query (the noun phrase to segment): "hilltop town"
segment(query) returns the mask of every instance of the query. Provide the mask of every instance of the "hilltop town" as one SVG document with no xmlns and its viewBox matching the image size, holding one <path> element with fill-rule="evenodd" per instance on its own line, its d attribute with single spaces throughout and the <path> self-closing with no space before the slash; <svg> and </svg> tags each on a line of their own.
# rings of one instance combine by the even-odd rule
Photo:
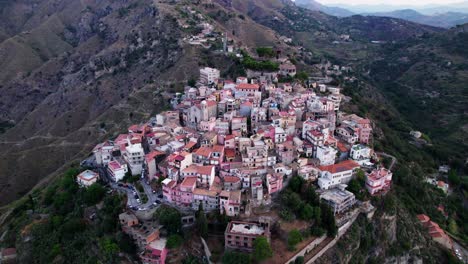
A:
<svg viewBox="0 0 468 264">
<path fill-rule="evenodd" d="M 100 84 L 126 71 L 130 64 L 142 66 L 136 73 L 144 72 L 148 76 L 129 77 L 145 83 L 140 93 L 128 97 L 115 89 L 108 92 L 129 103 L 113 105 L 118 111 L 114 114 L 100 115 L 86 133 L 90 141 L 73 144 L 85 149 L 57 172 L 60 176 L 31 191 L 11 209 L 2 221 L 8 222 L 0 236 L 0 262 L 11 263 L 60 263 L 72 255 L 74 262 L 133 263 L 303 263 L 356 262 L 385 263 L 433 260 L 441 256 L 464 258 L 467 254 L 461 245 L 464 213 L 458 212 L 453 194 L 460 190 L 453 164 L 444 159 L 422 165 L 428 156 L 422 155 L 423 149 L 438 145 L 428 135 L 402 124 L 372 88 L 368 70 L 360 64 L 323 55 L 278 25 L 284 17 L 262 20 L 262 12 L 253 16 L 249 10 L 235 11 L 221 7 L 232 7 L 232 1 L 175 1 L 157 0 L 157 10 L 170 15 L 170 19 L 159 24 L 172 23 L 180 28 L 180 35 L 161 43 L 161 37 L 133 31 L 128 36 L 130 55 L 115 59 L 116 53 L 108 54 L 109 64 L 91 62 L 90 76 Z M 355 33 L 326 35 L 322 28 L 313 33 L 322 43 L 344 51 L 353 43 L 366 43 L 375 47 L 394 42 L 362 40 Z M 285 8 L 281 10 L 298 33 L 310 27 L 310 21 L 293 7 Z M 153 47 L 160 44 L 166 48 L 177 41 L 177 49 L 166 59 L 152 52 Z M 151 68 L 143 69 L 151 63 L 160 64 L 168 76 L 162 77 Z M 116 16 L 124 19 L 137 5 L 118 9 Z M 117 83 L 119 87 L 130 87 L 140 90 L 140 85 Z M 153 9 L 143 8 L 146 17 L 158 13 Z M 7 144 L 23 145 L 24 141 L 12 141 Z M 184 57 L 182 61 L 173 60 L 176 55 Z M 263 23 L 253 25 L 253 17 Z M 56 146 L 72 146 L 64 141 Z M 48 151 L 51 156 L 60 151 Z M 49 139 L 49 135 L 35 139 Z"/>
<path fill-rule="evenodd" d="M 201 68 L 198 81 L 192 86 L 186 86 L 183 93 L 175 94 L 171 102 L 172 110 L 160 113 L 146 123 L 132 125 L 127 132 L 95 146 L 92 157 L 85 162 L 98 168 L 94 177 L 81 174 L 77 177 L 83 186 L 89 185 L 101 177 L 105 178 L 116 188 L 128 193 L 128 212 L 121 215 L 124 227 L 130 231 L 138 222 L 134 212 L 148 211 L 163 206 L 173 207 L 188 216 L 201 209 L 204 213 L 215 212 L 236 219 L 227 226 L 225 244 L 226 250 L 254 251 L 254 238 L 264 235 L 270 243 L 270 228 L 279 217 L 277 207 L 280 194 L 293 178 L 315 186 L 313 190 L 322 203 L 328 206 L 341 227 L 353 217 L 351 213 L 364 205 L 347 189 L 347 185 L 357 174 L 364 175 L 365 188 L 370 195 L 383 195 L 391 188 L 392 172 L 381 164 L 381 157 L 372 150 L 372 120 L 340 111 L 340 106 L 348 100 L 341 92 L 342 88 L 329 85 L 333 78 L 310 78 L 303 82 L 295 81 L 296 67 L 284 57 L 277 71 L 267 72 L 259 71 L 231 80 L 220 78 L 220 70 L 207 67 Z M 166 258 L 164 239 L 156 236 L 151 243 L 142 243 L 142 260 L 146 263 L 157 260 L 163 263 Z M 126 181 L 135 176 L 139 186 L 143 186 L 142 192 Z M 341 66 L 325 65 L 327 71 L 341 71 Z M 365 203 L 366 212 L 372 211 L 372 205 Z M 282 78 L 291 78 L 292 82 L 277 82 Z"/>
</svg>

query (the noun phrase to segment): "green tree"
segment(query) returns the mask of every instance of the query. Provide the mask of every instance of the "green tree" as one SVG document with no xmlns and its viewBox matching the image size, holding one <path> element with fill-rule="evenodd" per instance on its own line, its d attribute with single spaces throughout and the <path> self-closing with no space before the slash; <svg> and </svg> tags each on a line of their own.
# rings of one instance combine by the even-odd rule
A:
<svg viewBox="0 0 468 264">
<path fill-rule="evenodd" d="M 302 189 L 304 183 L 304 179 L 303 178 L 298 176 L 293 176 L 295 177 L 292 177 L 289 183 L 288 187 L 293 191 L 297 193 L 300 193 Z"/>
<path fill-rule="evenodd" d="M 196 83 L 196 80 L 194 78 L 190 78 L 187 82 L 187 85 L 191 87 L 195 87 Z"/>
<path fill-rule="evenodd" d="M 461 185 L 460 184 L 461 181 L 455 170 L 451 169 L 449 172 L 448 177 L 449 183 L 455 186 Z"/>
<path fill-rule="evenodd" d="M 173 234 L 173 235 L 168 236 L 166 246 L 170 249 L 172 249 L 177 248 L 181 246 L 183 242 L 183 238 L 179 235 L 177 234 Z"/>
<path fill-rule="evenodd" d="M 251 256 L 247 254 L 239 252 L 229 251 L 225 253 L 222 258 L 222 263 L 225 264 L 249 264 L 253 261 L 251 261 Z"/>
<path fill-rule="evenodd" d="M 303 240 L 301 239 L 303 239 L 301 234 L 297 229 L 293 229 L 288 233 L 288 237 L 287 241 L 288 245 L 288 249 L 292 251 L 295 250 L 295 246 Z"/>
<path fill-rule="evenodd" d="M 321 216 L 321 210 L 320 206 L 316 206 L 315 208 L 314 206 L 314 215 L 315 225 L 316 225 L 320 226 L 322 222 L 321 219 L 322 219 Z"/>
<path fill-rule="evenodd" d="M 333 213 L 331 209 L 328 205 L 324 204 L 321 204 L 321 213 L 322 225 L 327 231 L 327 235 L 330 237 L 335 237 L 337 234 L 338 229 L 336 225 L 336 221 Z"/>
<path fill-rule="evenodd" d="M 199 206 L 198 210 L 196 214 L 196 222 L 198 230 L 199 231 L 201 236 L 203 237 L 207 237 L 208 233 L 208 224 L 207 220 L 203 207 L 202 203 L 200 203 Z"/>
<path fill-rule="evenodd" d="M 275 51 L 270 47 L 258 47 L 256 50 L 257 53 L 259 57 L 274 57 L 275 55 Z"/>
<path fill-rule="evenodd" d="M 455 235 L 457 235 L 459 231 L 458 232 L 458 227 L 456 221 L 452 218 L 450 218 L 448 222 L 448 228 L 449 232 Z"/>
<path fill-rule="evenodd" d="M 295 259 L 294 264 L 303 264 L 304 262 L 304 257 L 303 256 L 299 256 Z"/>
<path fill-rule="evenodd" d="M 100 185 L 101 184 L 95 183 L 93 184 L 87 188 L 84 194 L 84 199 L 85 203 L 89 205 L 93 205 L 101 201 L 105 194 L 105 188 Z"/>
<path fill-rule="evenodd" d="M 253 247 L 254 247 L 253 256 L 256 260 L 260 262 L 269 258 L 273 256 L 273 252 L 269 243 L 266 237 L 264 236 L 259 236 L 254 240 Z"/>
<path fill-rule="evenodd" d="M 104 238 L 101 238 L 99 241 L 99 245 L 101 252 L 103 252 L 105 256 L 105 257 L 108 261 L 109 262 L 113 262 L 116 258 L 119 251 L 119 248 L 117 244 L 112 241 L 113 240 L 108 237 Z"/>
<path fill-rule="evenodd" d="M 156 218 L 158 218 L 160 223 L 166 228 L 169 234 L 176 234 L 180 232 L 182 227 L 181 220 L 181 215 L 178 210 L 175 209 L 170 207 L 165 206 L 161 206 L 156 212 L 155 214 Z"/>
<path fill-rule="evenodd" d="M 309 220 L 313 219 L 314 215 L 314 209 L 311 205 L 307 204 L 305 204 L 301 209 L 299 215 L 301 219 L 305 220 Z"/>
<path fill-rule="evenodd" d="M 303 71 L 299 72 L 298 72 L 295 77 L 296 77 L 296 79 L 304 81 L 306 81 L 308 78 L 309 77 L 307 73 Z"/>
</svg>

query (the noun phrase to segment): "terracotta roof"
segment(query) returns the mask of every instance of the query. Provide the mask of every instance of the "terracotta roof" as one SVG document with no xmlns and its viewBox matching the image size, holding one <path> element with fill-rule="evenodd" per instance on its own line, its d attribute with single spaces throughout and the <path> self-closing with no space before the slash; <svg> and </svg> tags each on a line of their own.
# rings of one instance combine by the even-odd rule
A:
<svg viewBox="0 0 468 264">
<path fill-rule="evenodd" d="M 338 151 L 344 152 L 348 152 L 350 149 L 345 143 L 340 140 L 340 141 L 337 142 L 337 148 L 340 150 Z"/>
<path fill-rule="evenodd" d="M 250 89 L 259 90 L 260 86 L 257 84 L 251 84 L 245 83 L 241 83 L 236 86 L 237 89 Z"/>
<path fill-rule="evenodd" d="M 109 161 L 108 165 L 112 170 L 116 170 L 121 168 L 122 166 L 118 161 L 114 160 L 110 162 Z"/>
<path fill-rule="evenodd" d="M 419 214 L 418 216 L 417 214 L 417 217 L 419 221 L 424 223 L 429 221 L 430 219 L 427 215 L 423 214 Z"/>
<path fill-rule="evenodd" d="M 213 151 L 214 152 L 218 152 L 223 153 L 224 151 L 224 146 L 222 145 L 215 145 L 215 147 L 214 145 L 212 149 Z"/>
<path fill-rule="evenodd" d="M 216 191 L 206 189 L 196 188 L 195 188 L 193 192 L 194 196 L 195 195 L 212 196 L 213 197 L 218 195 L 218 192 Z"/>
<path fill-rule="evenodd" d="M 16 254 L 16 248 L 6 248 L 2 250 L 2 255 L 3 257 L 7 256 L 11 256 Z"/>
<path fill-rule="evenodd" d="M 236 156 L 236 152 L 235 149 L 225 149 L 225 156 L 228 157 L 234 157 Z"/>
<path fill-rule="evenodd" d="M 209 147 L 201 147 L 197 150 L 196 150 L 195 154 L 206 157 L 209 157 L 210 155 L 213 151 L 213 149 Z"/>
<path fill-rule="evenodd" d="M 194 146 L 198 143 L 194 141 L 190 141 L 183 147 L 186 149 L 190 149 L 194 147 Z"/>
<path fill-rule="evenodd" d="M 147 163 L 153 161 L 155 157 L 160 156 L 162 156 L 166 154 L 163 152 L 158 151 L 154 150 L 149 153 L 145 155 L 145 159 Z"/>
<path fill-rule="evenodd" d="M 319 170 L 323 171 L 327 171 L 331 173 L 337 173 L 352 170 L 359 167 L 359 164 L 356 162 L 352 160 L 347 160 L 336 164 L 325 166 L 319 166 Z"/>
<path fill-rule="evenodd" d="M 184 179 L 180 185 L 182 187 L 194 187 L 192 186 L 196 185 L 197 177 L 188 177 L 184 178 Z"/>
<path fill-rule="evenodd" d="M 214 166 L 210 165 L 204 166 L 198 166 L 194 164 L 193 164 L 188 167 L 182 170 L 182 172 L 187 173 L 197 173 L 203 175 L 207 175 L 211 174 L 212 170 L 213 170 Z"/>
<path fill-rule="evenodd" d="M 240 181 L 240 178 L 235 176 L 224 176 L 223 178 L 225 182 L 230 183 L 235 183 Z"/>
</svg>

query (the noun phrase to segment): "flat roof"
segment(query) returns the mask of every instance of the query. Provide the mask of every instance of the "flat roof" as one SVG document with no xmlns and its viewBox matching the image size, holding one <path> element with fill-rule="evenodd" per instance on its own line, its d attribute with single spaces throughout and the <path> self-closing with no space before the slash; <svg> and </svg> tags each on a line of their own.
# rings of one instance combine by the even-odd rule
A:
<svg viewBox="0 0 468 264">
<path fill-rule="evenodd" d="M 265 233 L 265 228 L 258 224 L 259 223 L 247 222 L 231 222 L 229 232 L 236 233 L 252 235 L 261 235 Z"/>
<path fill-rule="evenodd" d="M 354 194 L 346 190 L 342 190 L 335 188 L 333 189 L 327 190 L 323 192 L 320 196 L 321 199 L 326 199 L 324 200 L 332 201 L 336 203 L 341 203 L 347 199 L 353 196 L 354 196 Z"/>
<path fill-rule="evenodd" d="M 84 171 L 78 175 L 79 178 L 83 180 L 88 181 L 92 180 L 98 177 L 98 174 L 90 170 L 86 170 Z"/>
</svg>

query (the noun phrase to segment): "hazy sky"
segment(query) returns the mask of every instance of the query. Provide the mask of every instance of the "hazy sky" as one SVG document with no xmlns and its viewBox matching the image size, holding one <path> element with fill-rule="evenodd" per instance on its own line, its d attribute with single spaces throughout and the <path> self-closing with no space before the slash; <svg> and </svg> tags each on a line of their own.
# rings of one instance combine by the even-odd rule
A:
<svg viewBox="0 0 468 264">
<path fill-rule="evenodd" d="M 377 4 L 394 5 L 418 5 L 441 4 L 447 4 L 452 3 L 463 2 L 460 0 L 319 0 L 317 1 L 323 4 L 330 4 L 345 3 L 349 5 L 362 4 L 379 5 Z"/>
</svg>

